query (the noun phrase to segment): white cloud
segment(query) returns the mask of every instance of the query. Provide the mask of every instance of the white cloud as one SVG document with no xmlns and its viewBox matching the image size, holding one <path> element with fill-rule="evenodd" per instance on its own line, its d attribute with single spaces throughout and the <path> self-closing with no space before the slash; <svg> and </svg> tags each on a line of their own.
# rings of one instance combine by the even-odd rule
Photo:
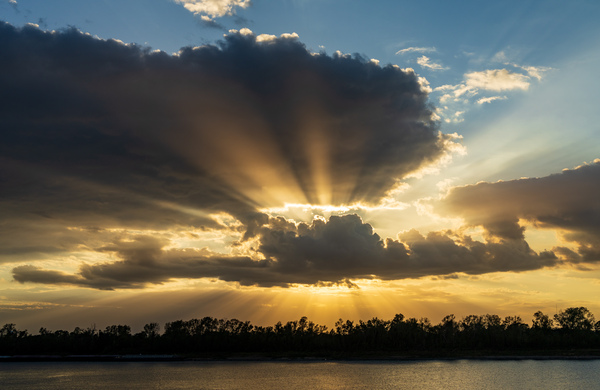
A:
<svg viewBox="0 0 600 390">
<path fill-rule="evenodd" d="M 464 74 L 465 82 L 457 85 L 443 85 L 436 88 L 432 91 L 444 93 L 439 100 L 443 103 L 453 98 L 457 102 L 462 96 L 472 97 L 478 94 L 480 90 L 498 91 L 515 90 L 527 90 L 530 84 L 530 76 L 524 74 L 511 72 L 505 69 L 496 69 Z M 507 97 L 494 96 L 496 97 L 482 98 L 477 101 L 478 104 L 488 103 L 495 100 L 506 99 Z"/>
<path fill-rule="evenodd" d="M 437 48 L 433 47 L 410 47 L 408 48 L 402 49 L 398 51 L 395 53 L 396 55 L 400 54 L 401 55 L 412 52 L 422 53 L 431 52 L 435 52 Z"/>
<path fill-rule="evenodd" d="M 527 72 L 528 76 L 532 77 L 540 81 L 544 73 L 553 69 L 549 67 L 538 66 L 540 67 L 532 66 L 523 66 L 511 61 L 508 55 L 504 51 L 500 51 L 492 57 L 492 62 L 499 62 L 505 65 L 514 67 L 523 70 Z"/>
<path fill-rule="evenodd" d="M 492 70 L 487 70 L 479 72 L 473 72 L 465 75 L 467 88 L 476 88 L 495 91 L 512 90 L 520 89 L 526 91 L 529 87 L 529 76 L 518 73 L 513 73 L 505 69 L 496 69 Z"/>
<path fill-rule="evenodd" d="M 187 10 L 196 14 L 201 14 L 211 19 L 207 19 L 212 21 L 212 18 L 221 17 L 236 14 L 236 7 L 242 8 L 246 8 L 250 6 L 250 0 L 174 0 L 175 2 L 183 5 Z"/>
<path fill-rule="evenodd" d="M 253 35 L 253 31 L 247 28 L 243 28 L 239 30 L 235 29 L 230 29 L 228 32 L 232 34 L 236 34 L 238 33 L 245 36 L 252 35 Z"/>
<path fill-rule="evenodd" d="M 445 123 L 460 123 L 464 121 L 463 114 L 469 110 L 470 105 L 476 103 L 480 105 L 498 100 L 504 100 L 509 97 L 503 96 L 479 97 L 476 101 L 475 98 L 483 91 L 496 91 L 527 90 L 530 84 L 529 81 L 531 77 L 524 74 L 511 72 L 505 69 L 494 69 L 468 73 L 464 75 L 465 81 L 462 83 L 454 85 L 444 85 L 436 87 L 433 91 L 440 93 L 439 102 L 445 107 L 437 113 Z"/>
<path fill-rule="evenodd" d="M 453 96 L 449 94 L 445 94 L 441 96 L 439 100 L 440 102 L 440 103 L 444 104 L 449 101 L 452 97 Z"/>
<path fill-rule="evenodd" d="M 424 77 L 418 77 L 418 81 L 421 86 L 422 91 L 427 92 L 425 93 L 430 93 L 433 91 L 428 80 Z"/>
<path fill-rule="evenodd" d="M 261 34 L 256 37 L 256 42 L 271 42 L 276 41 L 277 37 L 276 35 L 266 34 Z M 280 38 L 285 39 L 298 39 L 299 37 L 297 33 L 284 33 L 280 35 Z M 253 34 L 251 30 L 245 28 L 239 31 L 243 35 L 249 35 Z"/>
<path fill-rule="evenodd" d="M 351 58 L 351 55 L 346 53 L 346 54 L 340 51 L 341 50 L 336 50 L 333 55 L 342 58 Z"/>
<path fill-rule="evenodd" d="M 473 87 L 466 84 L 460 84 L 455 86 L 454 93 L 455 98 L 457 98 L 456 100 L 463 95 L 467 93 L 470 95 L 475 95 L 478 93 L 476 88 L 473 88 Z"/>
<path fill-rule="evenodd" d="M 455 111 L 454 114 L 448 117 L 444 120 L 446 123 L 459 123 L 464 122 L 464 118 L 462 117 L 465 112 L 466 111 Z"/>
<path fill-rule="evenodd" d="M 284 33 L 280 35 L 280 38 L 287 39 L 298 39 L 299 37 L 300 36 L 296 33 L 294 32 L 292 33 Z"/>
<path fill-rule="evenodd" d="M 448 68 L 444 68 L 441 64 L 435 63 L 430 62 L 430 58 L 426 56 L 422 56 L 417 59 L 417 62 L 420 66 L 434 70 L 444 70 Z"/>
<path fill-rule="evenodd" d="M 508 60 L 508 58 L 505 52 L 504 51 L 500 51 L 494 55 L 491 60 L 493 62 L 497 62 L 506 63 Z"/>
<path fill-rule="evenodd" d="M 511 65 L 524 70 L 528 73 L 528 75 L 538 80 L 539 82 L 542 78 L 543 74 L 544 73 L 548 71 L 553 69 L 549 67 L 522 66 L 520 66 L 516 64 L 509 64 Z"/>
<path fill-rule="evenodd" d="M 434 91 L 444 91 L 453 90 L 457 87 L 452 85 L 447 84 L 435 88 Z"/>
<path fill-rule="evenodd" d="M 527 91 L 531 85 L 541 81 L 545 77 L 545 73 L 554 69 L 552 67 L 520 65 L 511 59 L 515 55 L 505 50 L 496 53 L 491 59 L 477 58 L 470 61 L 472 65 L 485 66 L 486 62 L 496 63 L 490 68 L 478 68 L 484 70 L 471 71 L 464 74 L 462 82 L 453 85 L 449 84 L 437 86 L 432 91 L 442 106 L 449 106 L 450 108 L 445 107 L 438 114 L 445 123 L 457 123 L 462 120 L 462 115 L 456 116 L 456 112 L 466 112 L 475 104 L 479 106 L 496 101 L 505 100 L 510 97 L 509 92 Z M 416 61 L 422 66 L 432 69 L 440 69 L 441 65 L 432 63 L 428 57 L 422 56 Z M 503 64 L 507 68 L 499 69 L 498 63 Z M 462 53 L 466 56 L 470 53 Z"/>
<path fill-rule="evenodd" d="M 256 42 L 268 42 L 276 40 L 277 37 L 275 35 L 267 34 L 261 34 L 256 37 Z"/>
<path fill-rule="evenodd" d="M 482 98 L 478 100 L 477 99 L 477 104 L 481 105 L 482 104 L 487 103 L 491 103 L 492 101 L 499 100 L 505 100 L 508 98 L 505 96 L 494 96 L 492 97 Z"/>
</svg>

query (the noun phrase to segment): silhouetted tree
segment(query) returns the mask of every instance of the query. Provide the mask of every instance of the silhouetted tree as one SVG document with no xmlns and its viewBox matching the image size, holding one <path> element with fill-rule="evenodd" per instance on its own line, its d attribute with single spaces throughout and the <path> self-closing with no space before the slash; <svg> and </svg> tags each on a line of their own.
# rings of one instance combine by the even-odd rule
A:
<svg viewBox="0 0 600 390">
<path fill-rule="evenodd" d="M 1 328 L 0 329 L 0 337 L 5 338 L 23 338 L 27 336 L 28 334 L 27 330 L 21 331 L 20 331 L 16 329 L 16 325 L 13 323 L 7 323 Z"/>
<path fill-rule="evenodd" d="M 159 337 L 160 333 L 160 326 L 157 322 L 153 322 L 151 323 L 145 324 L 142 332 L 143 337 L 146 338 L 150 339 Z"/>
<path fill-rule="evenodd" d="M 221 356 L 231 353 L 246 352 L 300 354 L 323 354 L 379 352 L 389 353 L 460 350 L 476 350 L 489 351 L 535 349 L 582 349 L 600 348 L 600 321 L 595 322 L 592 314 L 584 307 L 573 307 L 560 312 L 554 317 L 559 329 L 553 329 L 553 320 L 539 311 L 534 314 L 531 329 L 517 316 L 506 316 L 503 320 L 495 314 L 469 315 L 459 321 L 451 314 L 444 317 L 440 323 L 434 326 L 427 318 L 406 318 L 401 314 L 396 314 L 392 320 L 385 320 L 375 317 L 366 321 L 359 320 L 357 324 L 349 320 L 339 319 L 331 331 L 305 317 L 283 324 L 279 322 L 271 327 L 254 326 L 248 321 L 207 317 L 201 319 L 179 320 L 166 323 L 161 336 L 159 323 L 147 323 L 141 332 L 132 335 L 129 325 L 110 325 L 100 332 L 93 326 L 86 329 L 77 327 L 71 332 L 62 330 L 52 331 L 42 327 L 37 335 L 31 335 L 10 323 L 0 328 L 0 355 L 23 354 L 99 354 L 154 353 L 205 354 Z"/>
<path fill-rule="evenodd" d="M 532 329 L 548 330 L 552 329 L 553 325 L 553 321 L 549 316 L 544 314 L 540 311 L 536 311 L 538 312 L 534 313 L 534 317 L 532 321 Z"/>
<path fill-rule="evenodd" d="M 561 311 L 553 317 L 561 328 L 561 329 L 570 330 L 592 330 L 595 323 L 594 315 L 585 307 L 572 307 Z"/>
</svg>

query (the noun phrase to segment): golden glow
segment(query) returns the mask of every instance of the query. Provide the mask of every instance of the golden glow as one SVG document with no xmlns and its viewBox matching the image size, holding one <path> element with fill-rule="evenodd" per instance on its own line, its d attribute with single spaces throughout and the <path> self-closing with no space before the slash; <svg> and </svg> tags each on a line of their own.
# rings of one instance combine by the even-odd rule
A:
<svg viewBox="0 0 600 390">
<path fill-rule="evenodd" d="M 304 149 L 306 153 L 305 158 L 308 163 L 308 167 L 316 195 L 316 199 L 310 199 L 308 200 L 323 205 L 331 204 L 333 200 L 333 193 L 331 173 L 331 162 L 329 158 L 331 156 L 330 145 L 330 140 L 325 136 L 326 132 L 321 128 L 324 126 L 323 120 L 313 113 L 310 117 L 306 117 L 299 119 L 303 122 L 299 125 L 306 129 L 306 136 L 304 140 Z M 318 107 L 314 106 L 311 110 L 310 107 L 306 112 L 311 113 L 318 112 Z"/>
<path fill-rule="evenodd" d="M 285 115 L 292 118 L 284 123 L 275 123 L 263 116 L 251 92 L 228 80 L 207 80 L 207 88 L 216 92 L 209 96 L 199 95 L 193 91 L 180 90 L 173 104 L 178 113 L 177 118 L 185 123 L 177 127 L 185 134 L 164 139 L 177 153 L 182 155 L 201 172 L 207 172 L 222 183 L 226 192 L 255 207 L 262 208 L 281 207 L 285 204 L 342 205 L 361 202 L 354 193 L 360 186 L 360 176 L 363 169 L 368 133 L 363 134 L 363 140 L 355 131 L 352 135 L 352 140 L 343 145 L 334 143 L 344 127 L 335 116 L 326 109 L 328 102 L 308 96 L 298 96 L 296 105 Z M 438 141 L 446 151 L 441 157 L 413 175 L 421 176 L 428 173 L 437 172 L 440 166 L 448 164 L 452 155 L 464 153 L 464 148 L 455 141 L 460 138 L 457 134 L 441 135 Z M 316 86 L 328 84 L 304 79 L 317 76 L 302 74 L 295 82 L 310 83 Z M 336 163 L 340 153 L 346 162 L 341 172 Z M 332 92 L 324 90 L 320 95 L 325 101 Z M 362 189 L 360 193 L 373 195 L 371 189 Z M 272 126 L 287 126 L 293 128 L 287 131 Z M 395 207 L 392 202 L 388 198 L 386 206 Z M 197 109 L 198 105 L 204 107 L 200 114 Z M 202 153 L 198 153 L 198 145 L 202 145 Z M 216 129 L 212 133 L 201 129 Z M 215 88 L 209 88 L 211 83 L 215 83 Z"/>
<path fill-rule="evenodd" d="M 129 324 L 138 332 L 147 322 L 158 322 L 163 326 L 165 322 L 208 316 L 249 320 L 255 325 L 270 326 L 279 321 L 286 322 L 306 316 L 312 321 L 331 328 L 339 318 L 355 321 L 376 317 L 388 320 L 399 312 L 408 317 L 428 317 L 435 325 L 447 314 L 455 314 L 458 319 L 471 314 L 520 315 L 525 322 L 530 322 L 533 314 L 538 310 L 551 315 L 576 303 L 600 314 L 600 306 L 595 298 L 599 286 L 600 270 L 582 272 L 573 270 L 555 269 L 520 273 L 498 273 L 476 276 L 458 275 L 458 279 L 428 278 L 392 281 L 370 280 L 354 280 L 361 289 L 349 289 L 338 286 L 328 287 L 300 286 L 289 288 L 273 288 L 239 287 L 234 284 L 207 279 L 175 281 L 143 290 L 120 290 L 118 295 L 113 292 L 74 288 L 22 285 L 15 285 L 9 289 L 0 290 L 0 307 L 11 312 L 11 317 L 18 326 L 34 330 L 43 327 L 72 330 L 74 326 L 87 327 L 94 323 L 100 329 L 112 324 Z"/>
</svg>

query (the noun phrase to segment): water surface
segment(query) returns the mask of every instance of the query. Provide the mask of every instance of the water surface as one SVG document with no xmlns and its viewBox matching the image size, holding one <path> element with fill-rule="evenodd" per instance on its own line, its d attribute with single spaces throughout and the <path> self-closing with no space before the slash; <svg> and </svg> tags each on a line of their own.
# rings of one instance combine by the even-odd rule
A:
<svg viewBox="0 0 600 390">
<path fill-rule="evenodd" d="M 445 361 L 411 361 L 287 362 L 98 362 L 7 362 L 0 364 L 0 386 L 3 390 L 24 389 L 70 390 L 75 389 L 230 389 L 268 390 L 277 389 L 439 389 L 600 389 L 600 360 L 532 360 L 510 361 L 466 360 Z"/>
</svg>

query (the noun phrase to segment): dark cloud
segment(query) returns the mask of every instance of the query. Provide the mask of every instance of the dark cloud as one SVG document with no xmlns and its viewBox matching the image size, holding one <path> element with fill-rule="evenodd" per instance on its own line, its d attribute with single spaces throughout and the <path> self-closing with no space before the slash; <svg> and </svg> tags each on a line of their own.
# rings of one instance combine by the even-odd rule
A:
<svg viewBox="0 0 600 390">
<path fill-rule="evenodd" d="M 567 248 L 554 248 L 563 258 L 570 261 L 600 262 L 600 189 L 600 160 L 595 162 L 545 177 L 524 179 L 493 183 L 484 183 L 452 189 L 444 200 L 437 207 L 437 211 L 446 215 L 451 214 L 463 217 L 469 225 L 481 225 L 492 235 L 503 238 L 512 239 L 523 237 L 524 227 L 519 225 L 519 220 L 526 220 L 538 227 L 560 231 L 565 239 L 579 246 L 577 253 Z"/>
<path fill-rule="evenodd" d="M 354 288 L 351 279 L 366 278 L 392 279 L 415 278 L 431 275 L 450 275 L 460 272 L 478 274 L 501 271 L 525 271 L 555 265 L 558 259 L 550 252 L 534 253 L 523 239 L 507 239 L 496 242 L 483 243 L 451 232 L 430 233 L 426 238 L 414 230 L 400 235 L 399 241 L 390 239 L 382 240 L 368 223 L 364 223 L 357 215 L 331 216 L 329 221 L 317 219 L 310 224 L 296 224 L 282 218 L 273 218 L 257 232 L 256 255 L 263 255 L 261 260 L 243 256 L 223 256 L 204 249 L 168 249 L 168 241 L 148 236 L 138 236 L 121 239 L 97 249 L 97 251 L 114 253 L 121 260 L 113 262 L 82 266 L 79 273 L 74 275 L 27 266 L 13 268 L 14 279 L 20 282 L 66 284 L 105 289 L 142 287 L 150 283 L 159 284 L 175 278 L 216 278 L 245 285 L 274 286 L 287 286 L 291 284 L 313 284 L 322 286 L 343 285 Z"/>
<path fill-rule="evenodd" d="M 36 164 L 99 182 L 130 188 L 141 187 L 146 178 L 161 182 L 145 185 L 155 189 L 162 183 L 173 192 L 182 181 L 210 176 L 213 187 L 221 188 L 233 169 L 256 164 L 251 158 L 262 153 L 279 156 L 301 186 L 307 199 L 317 203 L 312 158 L 328 160 L 325 174 L 329 175 L 335 189 L 340 184 L 346 192 L 334 194 L 334 201 L 373 200 L 380 196 L 400 177 L 439 157 L 444 149 L 427 104 L 427 94 L 423 92 L 415 75 L 390 66 L 382 68 L 360 57 L 313 55 L 296 39 L 281 38 L 259 43 L 253 35 L 231 34 L 218 46 L 184 48 L 177 57 L 110 40 L 102 41 L 74 30 L 49 33 L 28 25 L 20 30 L 4 23 L 0 28 L 2 56 L 2 91 L 3 157 Z M 322 156 L 311 156 L 316 143 L 324 143 Z M 269 185 L 272 178 L 265 177 L 263 182 L 246 185 Z M 201 200 L 210 205 L 212 198 Z"/>
<path fill-rule="evenodd" d="M 176 56 L 116 41 L 98 39 L 74 29 L 48 32 L 31 25 L 19 28 L 0 22 L 0 200 L 2 261 L 43 258 L 45 254 L 69 251 L 88 242 L 76 228 L 174 229 L 189 226 L 208 229 L 224 228 L 211 215 L 226 211 L 246 226 L 245 240 L 252 238 L 268 218 L 256 210 L 285 202 L 340 203 L 360 201 L 375 202 L 402 177 L 444 155 L 448 137 L 439 134 L 416 74 L 390 66 L 380 67 L 360 56 L 312 54 L 293 36 L 261 40 L 248 32 L 228 34 L 220 44 L 185 48 Z"/>
<path fill-rule="evenodd" d="M 355 214 L 297 224 L 283 218 L 270 218 L 258 209 L 288 202 L 345 204 L 355 202 L 377 202 L 401 178 L 444 156 L 450 138 L 439 133 L 417 76 L 393 66 L 381 67 L 360 56 L 312 54 L 292 34 L 279 38 L 252 35 L 248 30 L 229 34 L 217 46 L 189 47 L 173 56 L 113 40 L 103 41 L 73 29 L 48 33 L 30 25 L 20 29 L 0 23 L 0 200 L 0 255 L 3 261 L 34 260 L 79 250 L 117 259 L 84 265 L 74 274 L 25 265 L 12 269 L 15 281 L 72 285 L 99 289 L 138 288 L 179 278 L 214 278 L 246 285 L 287 286 L 291 284 L 342 285 L 353 287 L 352 278 L 396 279 L 537 269 L 558 264 L 557 254 L 574 262 L 598 260 L 600 162 L 548 177 L 454 188 L 438 208 L 444 212 L 464 217 L 469 225 L 482 225 L 490 235 L 484 243 L 456 231 L 433 232 L 425 236 L 412 229 L 395 239 L 382 239 Z M 224 211 L 240 222 L 238 248 L 243 255 L 220 254 L 206 249 L 176 248 L 169 233 L 195 229 L 232 231 L 214 216 Z M 565 238 L 580 245 L 577 252 L 564 248 L 536 254 L 524 240 L 522 218 L 544 227 L 563 230 Z"/>
<path fill-rule="evenodd" d="M 525 240 L 508 238 L 497 241 L 482 242 L 474 240 L 469 236 L 450 231 L 442 232 L 431 232 L 426 237 L 414 230 L 399 235 L 400 240 L 406 243 L 411 248 L 411 265 L 418 276 L 431 275 L 445 275 L 457 272 L 463 272 L 469 274 L 479 274 L 510 271 L 518 272 L 537 269 L 557 264 L 557 257 L 551 252 L 537 253 L 531 249 Z"/>
<path fill-rule="evenodd" d="M 268 268 L 270 262 L 263 260 L 256 261 L 244 256 L 233 257 L 223 256 L 211 252 L 206 249 L 164 249 L 168 241 L 149 236 L 134 236 L 124 239 L 119 239 L 95 250 L 115 254 L 122 260 L 111 262 L 95 264 L 83 264 L 78 274 L 70 274 L 63 272 L 42 269 L 31 265 L 15 267 L 12 272 L 15 280 L 22 283 L 26 282 L 71 285 L 109 290 L 121 288 L 141 288 L 149 284 L 161 284 L 175 278 L 217 278 L 228 281 L 234 281 L 244 285 L 260 284 L 269 286 L 284 285 Z"/>
</svg>

